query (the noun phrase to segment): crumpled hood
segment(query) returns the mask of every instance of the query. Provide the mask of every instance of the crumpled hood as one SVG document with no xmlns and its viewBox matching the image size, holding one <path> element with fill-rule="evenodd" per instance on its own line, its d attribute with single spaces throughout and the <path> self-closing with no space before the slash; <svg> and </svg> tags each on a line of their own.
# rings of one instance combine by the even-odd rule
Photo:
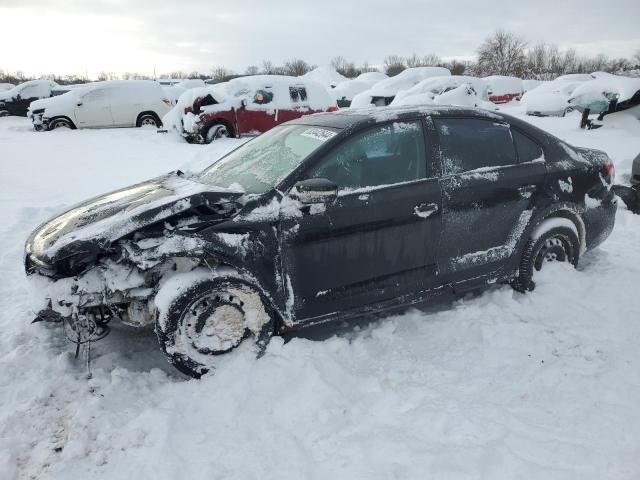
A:
<svg viewBox="0 0 640 480">
<path fill-rule="evenodd" d="M 41 225 L 28 238 L 25 250 L 26 255 L 30 255 L 35 262 L 44 265 L 52 265 L 57 261 L 74 254 L 78 250 L 98 250 L 106 248 L 114 241 L 147 226 L 169 218 L 193 207 L 218 205 L 236 201 L 243 193 L 203 184 L 191 179 L 170 174 L 91 199 L 78 205 Z"/>
</svg>

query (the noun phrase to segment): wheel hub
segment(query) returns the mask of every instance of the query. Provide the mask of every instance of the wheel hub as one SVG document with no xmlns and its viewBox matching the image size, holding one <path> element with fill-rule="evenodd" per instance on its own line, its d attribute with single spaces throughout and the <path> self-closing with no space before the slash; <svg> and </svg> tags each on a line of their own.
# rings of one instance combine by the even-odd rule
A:
<svg viewBox="0 0 640 480">
<path fill-rule="evenodd" d="M 545 241 L 536 258 L 535 263 L 535 268 L 539 271 L 542 267 L 543 263 L 556 261 L 563 262 L 567 261 L 567 254 L 564 242 L 559 237 L 551 237 Z"/>
<path fill-rule="evenodd" d="M 214 293 L 198 299 L 190 308 L 185 319 L 186 332 L 193 346 L 201 353 L 210 354 L 224 353 L 238 346 L 248 333 L 245 316 L 242 306 L 238 299 L 228 294 L 218 294 Z"/>
</svg>

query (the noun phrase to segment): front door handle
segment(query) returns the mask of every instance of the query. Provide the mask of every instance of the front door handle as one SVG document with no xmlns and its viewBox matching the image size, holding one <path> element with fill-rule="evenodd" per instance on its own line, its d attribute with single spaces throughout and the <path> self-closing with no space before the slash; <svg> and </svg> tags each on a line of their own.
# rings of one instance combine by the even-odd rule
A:
<svg viewBox="0 0 640 480">
<path fill-rule="evenodd" d="M 536 188 L 537 188 L 536 185 L 526 185 L 518 188 L 518 190 L 519 192 L 524 194 L 528 193 L 532 193 L 535 192 Z"/>
<path fill-rule="evenodd" d="M 427 218 L 438 212 L 439 208 L 437 203 L 422 203 L 414 207 L 414 214 L 419 217 L 423 218 Z"/>
</svg>

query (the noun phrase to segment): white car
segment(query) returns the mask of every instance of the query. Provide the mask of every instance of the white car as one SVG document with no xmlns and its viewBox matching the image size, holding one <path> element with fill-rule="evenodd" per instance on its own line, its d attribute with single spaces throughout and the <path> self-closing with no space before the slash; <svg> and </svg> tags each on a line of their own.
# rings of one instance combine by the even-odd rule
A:
<svg viewBox="0 0 640 480">
<path fill-rule="evenodd" d="M 32 102 L 28 114 L 32 121 L 36 130 L 51 130 L 63 127 L 72 128 L 138 127 L 148 125 L 158 127 L 162 125 L 161 118 L 171 109 L 171 101 L 165 96 L 161 86 L 153 81 L 133 80 L 113 81 L 97 82 L 76 88 L 62 95 Z"/>
<path fill-rule="evenodd" d="M 434 77 L 423 80 L 410 89 L 399 92 L 391 103 L 390 106 L 408 105 L 449 104 L 461 106 L 477 107 L 482 106 L 484 102 L 488 102 L 487 92 L 487 87 L 482 79 L 476 77 L 457 75 Z"/>
<path fill-rule="evenodd" d="M 571 95 L 576 88 L 584 83 L 582 79 L 575 80 L 559 78 L 550 82 L 546 82 L 532 90 L 525 93 L 520 101 L 525 105 L 525 111 L 527 115 L 538 116 L 563 116 L 567 113 L 575 109 L 575 106 L 570 105 L 568 101 Z"/>
<path fill-rule="evenodd" d="M 171 101 L 172 105 L 176 105 L 179 98 L 185 91 L 195 88 L 199 88 L 207 86 L 204 81 L 200 79 L 187 79 L 179 82 L 179 83 L 169 86 L 163 86 L 163 90 L 165 94 Z"/>
<path fill-rule="evenodd" d="M 363 108 L 375 106 L 388 106 L 394 99 L 398 92 L 410 89 L 424 79 L 432 77 L 450 76 L 451 74 L 448 69 L 441 67 L 416 67 L 406 69 L 397 75 L 381 81 L 375 84 L 372 88 L 360 93 L 354 97 L 351 103 L 351 108 Z"/>
<path fill-rule="evenodd" d="M 335 88 L 331 90 L 331 93 L 336 100 L 339 107 L 349 107 L 354 97 L 358 94 L 371 88 L 380 81 L 390 78 L 385 74 L 380 72 L 366 72 L 361 74 L 356 78 L 344 81 L 338 84 Z"/>
</svg>

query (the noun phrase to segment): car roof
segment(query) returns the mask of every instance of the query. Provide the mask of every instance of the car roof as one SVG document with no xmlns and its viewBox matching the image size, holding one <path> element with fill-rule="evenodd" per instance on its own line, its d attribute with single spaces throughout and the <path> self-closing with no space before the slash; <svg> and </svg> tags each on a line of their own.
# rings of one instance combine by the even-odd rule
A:
<svg viewBox="0 0 640 480">
<path fill-rule="evenodd" d="M 399 106 L 397 107 L 376 107 L 361 109 L 347 109 L 329 113 L 320 113 L 303 116 L 285 123 L 287 125 L 305 125 L 322 126 L 341 129 L 357 127 L 363 125 L 395 120 L 400 121 L 414 119 L 421 116 L 464 117 L 484 118 L 490 120 L 506 121 L 507 117 L 490 111 L 476 108 L 469 108 L 450 106 Z"/>
</svg>

